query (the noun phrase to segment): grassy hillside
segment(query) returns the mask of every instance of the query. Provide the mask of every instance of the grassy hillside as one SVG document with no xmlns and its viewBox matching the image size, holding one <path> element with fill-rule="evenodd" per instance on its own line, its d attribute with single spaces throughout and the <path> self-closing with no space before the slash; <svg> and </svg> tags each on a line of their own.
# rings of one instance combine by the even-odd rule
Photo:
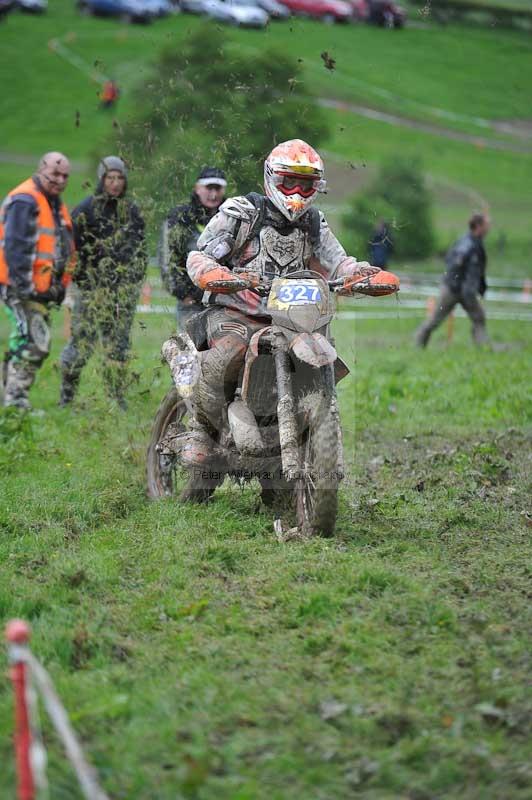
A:
<svg viewBox="0 0 532 800">
<path fill-rule="evenodd" d="M 35 649 L 50 671 L 112 798 L 228 800 L 364 798 L 368 800 L 463 797 L 469 800 L 526 799 L 529 795 L 526 682 L 530 667 L 527 636 L 530 545 L 526 519 L 529 449 L 525 436 L 528 384 L 521 364 L 530 354 L 522 325 L 492 322 L 491 331 L 509 350 L 479 355 L 469 344 L 466 322 L 458 319 L 456 341 L 446 350 L 440 333 L 432 349 L 412 359 L 411 336 L 415 322 L 393 319 L 337 323 L 336 335 L 353 374 L 339 387 L 348 467 L 336 539 L 279 545 L 272 534 L 272 517 L 257 505 L 257 488 L 224 487 L 208 509 L 177 508 L 172 500 L 149 504 L 144 495 L 144 453 L 153 412 L 169 381 L 159 370 L 158 349 L 172 319 L 146 315 L 136 326 L 134 369 L 140 374 L 127 415 L 107 406 L 94 362 L 86 371 L 78 404 L 67 412 L 57 408 L 58 378 L 55 364 L 62 341 L 58 322 L 53 356 L 41 374 L 32 401 L 45 411 L 19 426 L 11 415 L 0 414 L 3 487 L 0 509 L 0 608 L 3 619 L 20 615 L 32 621 Z M 6 681 L 0 682 L 2 797 L 12 796 L 13 770 L 9 739 L 12 708 Z M 53 800 L 75 800 L 74 779 L 60 754 L 60 746 L 46 724 Z"/>
<path fill-rule="evenodd" d="M 286 24 L 273 22 L 266 31 L 227 31 L 241 50 L 253 52 L 267 43 L 301 58 L 305 72 L 318 94 L 368 102 L 422 117 L 435 107 L 470 118 L 501 119 L 522 117 L 531 89 L 526 75 L 532 59 L 532 45 L 528 36 L 518 33 L 437 27 L 390 32 L 366 26 L 331 26 L 295 19 Z M 180 38 L 203 22 L 191 15 L 178 15 L 148 26 L 122 26 L 118 21 L 80 17 L 69 0 L 56 0 L 46 16 L 38 19 L 20 15 L 10 17 L 3 31 L 2 61 L 13 66 L 9 93 L 1 101 L 6 114 L 5 147 L 19 151 L 41 149 L 41 137 L 60 133 L 67 136 L 73 156 L 83 156 L 89 139 L 99 135 L 106 123 L 94 112 L 96 87 L 87 76 L 49 49 L 49 40 L 57 38 L 92 71 L 112 74 L 126 91 L 122 108 L 127 110 L 127 91 L 146 71 L 159 46 L 175 43 L 178 48 Z M 44 90 L 50 105 L 21 136 L 20 131 L 20 98 L 39 101 Z M 325 50 L 337 60 L 334 72 L 326 70 L 319 55 Z M 31 59 L 25 58 L 19 44 L 24 41 L 33 54 Z M 73 130 L 76 109 L 81 113 L 81 129 Z"/>
<path fill-rule="evenodd" d="M 309 21 L 293 20 L 286 24 L 271 24 L 266 32 L 227 30 L 236 47 L 249 54 L 251 64 L 256 50 L 267 44 L 292 53 L 302 61 L 304 76 L 317 95 L 366 105 L 460 133 L 507 142 L 508 148 L 528 143 L 491 128 L 491 122 L 521 118 L 529 107 L 532 43 L 526 34 L 467 28 L 430 26 L 397 32 L 383 31 L 366 26 L 327 26 Z M 36 158 L 45 150 L 60 147 L 77 162 L 66 198 L 75 203 L 86 192 L 83 183 L 91 178 L 91 157 L 111 132 L 114 119 L 125 120 L 132 110 L 130 89 L 149 73 L 160 46 L 175 44 L 203 22 L 189 15 L 179 15 L 148 26 L 124 26 L 116 21 L 82 18 L 69 0 L 56 0 L 42 19 L 13 14 L 3 26 L 0 66 L 10 73 L 9 87 L 0 98 L 3 128 L 0 168 L 0 194 L 28 175 L 29 166 L 9 163 L 8 158 Z M 489 204 L 495 219 L 494 239 L 506 236 L 507 250 L 491 265 L 498 273 L 526 274 L 531 243 L 527 208 L 532 174 L 532 154 L 493 150 L 486 145 L 450 140 L 443 136 L 369 120 L 348 111 L 329 111 L 334 133 L 325 148 L 336 165 L 328 205 L 333 208 L 333 222 L 339 222 L 334 210 L 359 184 L 359 174 L 396 154 L 414 154 L 422 159 L 436 192 L 436 218 L 442 247 L 463 229 L 465 219 L 473 207 Z M 116 111 L 107 114 L 98 108 L 99 75 L 115 76 L 124 91 Z M 319 55 L 325 51 L 337 60 L 335 71 L 328 71 Z M 61 41 L 63 56 L 48 45 L 53 38 Z"/>
</svg>

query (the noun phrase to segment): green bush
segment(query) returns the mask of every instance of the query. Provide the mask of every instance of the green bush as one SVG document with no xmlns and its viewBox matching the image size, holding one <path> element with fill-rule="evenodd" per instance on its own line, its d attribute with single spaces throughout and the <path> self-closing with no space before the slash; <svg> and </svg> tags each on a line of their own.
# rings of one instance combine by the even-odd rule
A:
<svg viewBox="0 0 532 800">
<path fill-rule="evenodd" d="M 413 161 L 396 159 L 382 166 L 377 177 L 367 190 L 353 198 L 348 212 L 343 216 L 342 220 L 346 234 L 346 243 L 349 251 L 357 254 L 361 257 L 368 252 L 368 247 L 377 223 L 383 219 L 389 226 L 394 248 L 394 255 L 398 258 L 423 259 L 433 254 L 435 247 L 435 238 L 432 215 L 432 200 L 431 195 L 425 184 L 423 173 L 419 164 Z"/>
<path fill-rule="evenodd" d="M 174 45 L 162 51 L 152 75 L 136 89 L 135 115 L 115 133 L 108 150 L 119 152 L 135 174 L 135 184 L 143 199 L 143 208 L 148 219 L 157 222 L 172 205 L 188 197 L 199 170 L 206 165 L 221 166 L 227 173 L 230 193 L 246 193 L 261 188 L 264 157 L 278 142 L 298 137 L 317 145 L 329 134 L 325 114 L 314 104 L 301 79 L 301 66 L 294 57 L 266 47 L 251 58 L 235 48 L 217 26 L 208 23 L 189 35 L 179 48 Z"/>
</svg>

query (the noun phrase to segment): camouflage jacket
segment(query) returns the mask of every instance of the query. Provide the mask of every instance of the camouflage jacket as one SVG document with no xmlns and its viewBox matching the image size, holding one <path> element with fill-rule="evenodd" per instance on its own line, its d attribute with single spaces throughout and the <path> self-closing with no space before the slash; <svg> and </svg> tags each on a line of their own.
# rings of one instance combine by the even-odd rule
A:
<svg viewBox="0 0 532 800">
<path fill-rule="evenodd" d="M 213 214 L 201 204 L 197 196 L 194 192 L 189 203 L 177 206 L 169 212 L 163 224 L 158 247 L 158 261 L 163 284 L 168 292 L 178 299 L 182 300 L 186 297 L 190 297 L 201 303 L 203 292 L 190 279 L 186 269 L 186 262 L 189 252 L 196 249 L 198 239 Z"/>
</svg>

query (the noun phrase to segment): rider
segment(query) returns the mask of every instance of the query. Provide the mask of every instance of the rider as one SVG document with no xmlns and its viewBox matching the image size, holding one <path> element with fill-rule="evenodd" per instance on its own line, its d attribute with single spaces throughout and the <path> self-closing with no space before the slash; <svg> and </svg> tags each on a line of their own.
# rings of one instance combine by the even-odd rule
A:
<svg viewBox="0 0 532 800">
<path fill-rule="evenodd" d="M 325 191 L 324 168 L 320 155 L 304 141 L 295 139 L 277 145 L 267 157 L 264 167 L 265 196 L 254 193 L 226 200 L 198 239 L 197 249 L 189 253 L 186 268 L 194 284 L 205 291 L 204 302 L 212 306 L 206 319 L 206 331 L 209 350 L 203 353 L 200 378 L 196 388 L 196 416 L 182 454 L 183 461 L 190 468 L 204 467 L 213 451 L 213 440 L 220 425 L 224 404 L 232 398 L 250 337 L 271 321 L 266 309 L 266 300 L 250 290 L 259 284 L 261 277 L 272 278 L 301 268 L 317 270 L 328 279 L 344 278 L 342 292 L 347 294 L 356 281 L 379 270 L 348 255 L 331 231 L 322 212 L 312 207 L 319 192 Z M 182 501 L 199 501 L 207 498 L 197 474 L 192 474 L 181 497 Z M 208 291 L 209 281 L 227 281 L 227 287 L 213 294 Z M 242 279 L 250 287 L 238 292 Z"/>
</svg>

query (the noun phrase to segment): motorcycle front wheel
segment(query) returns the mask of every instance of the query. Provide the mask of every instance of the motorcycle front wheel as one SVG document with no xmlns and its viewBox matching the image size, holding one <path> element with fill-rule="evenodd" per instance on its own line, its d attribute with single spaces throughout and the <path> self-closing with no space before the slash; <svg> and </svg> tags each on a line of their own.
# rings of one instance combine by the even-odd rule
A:
<svg viewBox="0 0 532 800">
<path fill-rule="evenodd" d="M 309 535 L 333 536 L 336 522 L 338 501 L 339 469 L 338 459 L 340 442 L 340 433 L 337 418 L 330 408 L 324 409 L 322 405 L 315 413 L 311 414 L 303 443 L 303 475 L 296 483 L 296 510 L 298 526 Z"/>
<path fill-rule="evenodd" d="M 155 499 L 176 495 L 176 475 L 178 468 L 178 456 L 162 454 L 160 450 L 160 445 L 166 438 L 178 435 L 185 432 L 187 428 L 188 410 L 186 403 L 178 394 L 176 389 L 172 388 L 163 399 L 156 413 L 147 452 L 147 491 L 150 498 Z"/>
</svg>

